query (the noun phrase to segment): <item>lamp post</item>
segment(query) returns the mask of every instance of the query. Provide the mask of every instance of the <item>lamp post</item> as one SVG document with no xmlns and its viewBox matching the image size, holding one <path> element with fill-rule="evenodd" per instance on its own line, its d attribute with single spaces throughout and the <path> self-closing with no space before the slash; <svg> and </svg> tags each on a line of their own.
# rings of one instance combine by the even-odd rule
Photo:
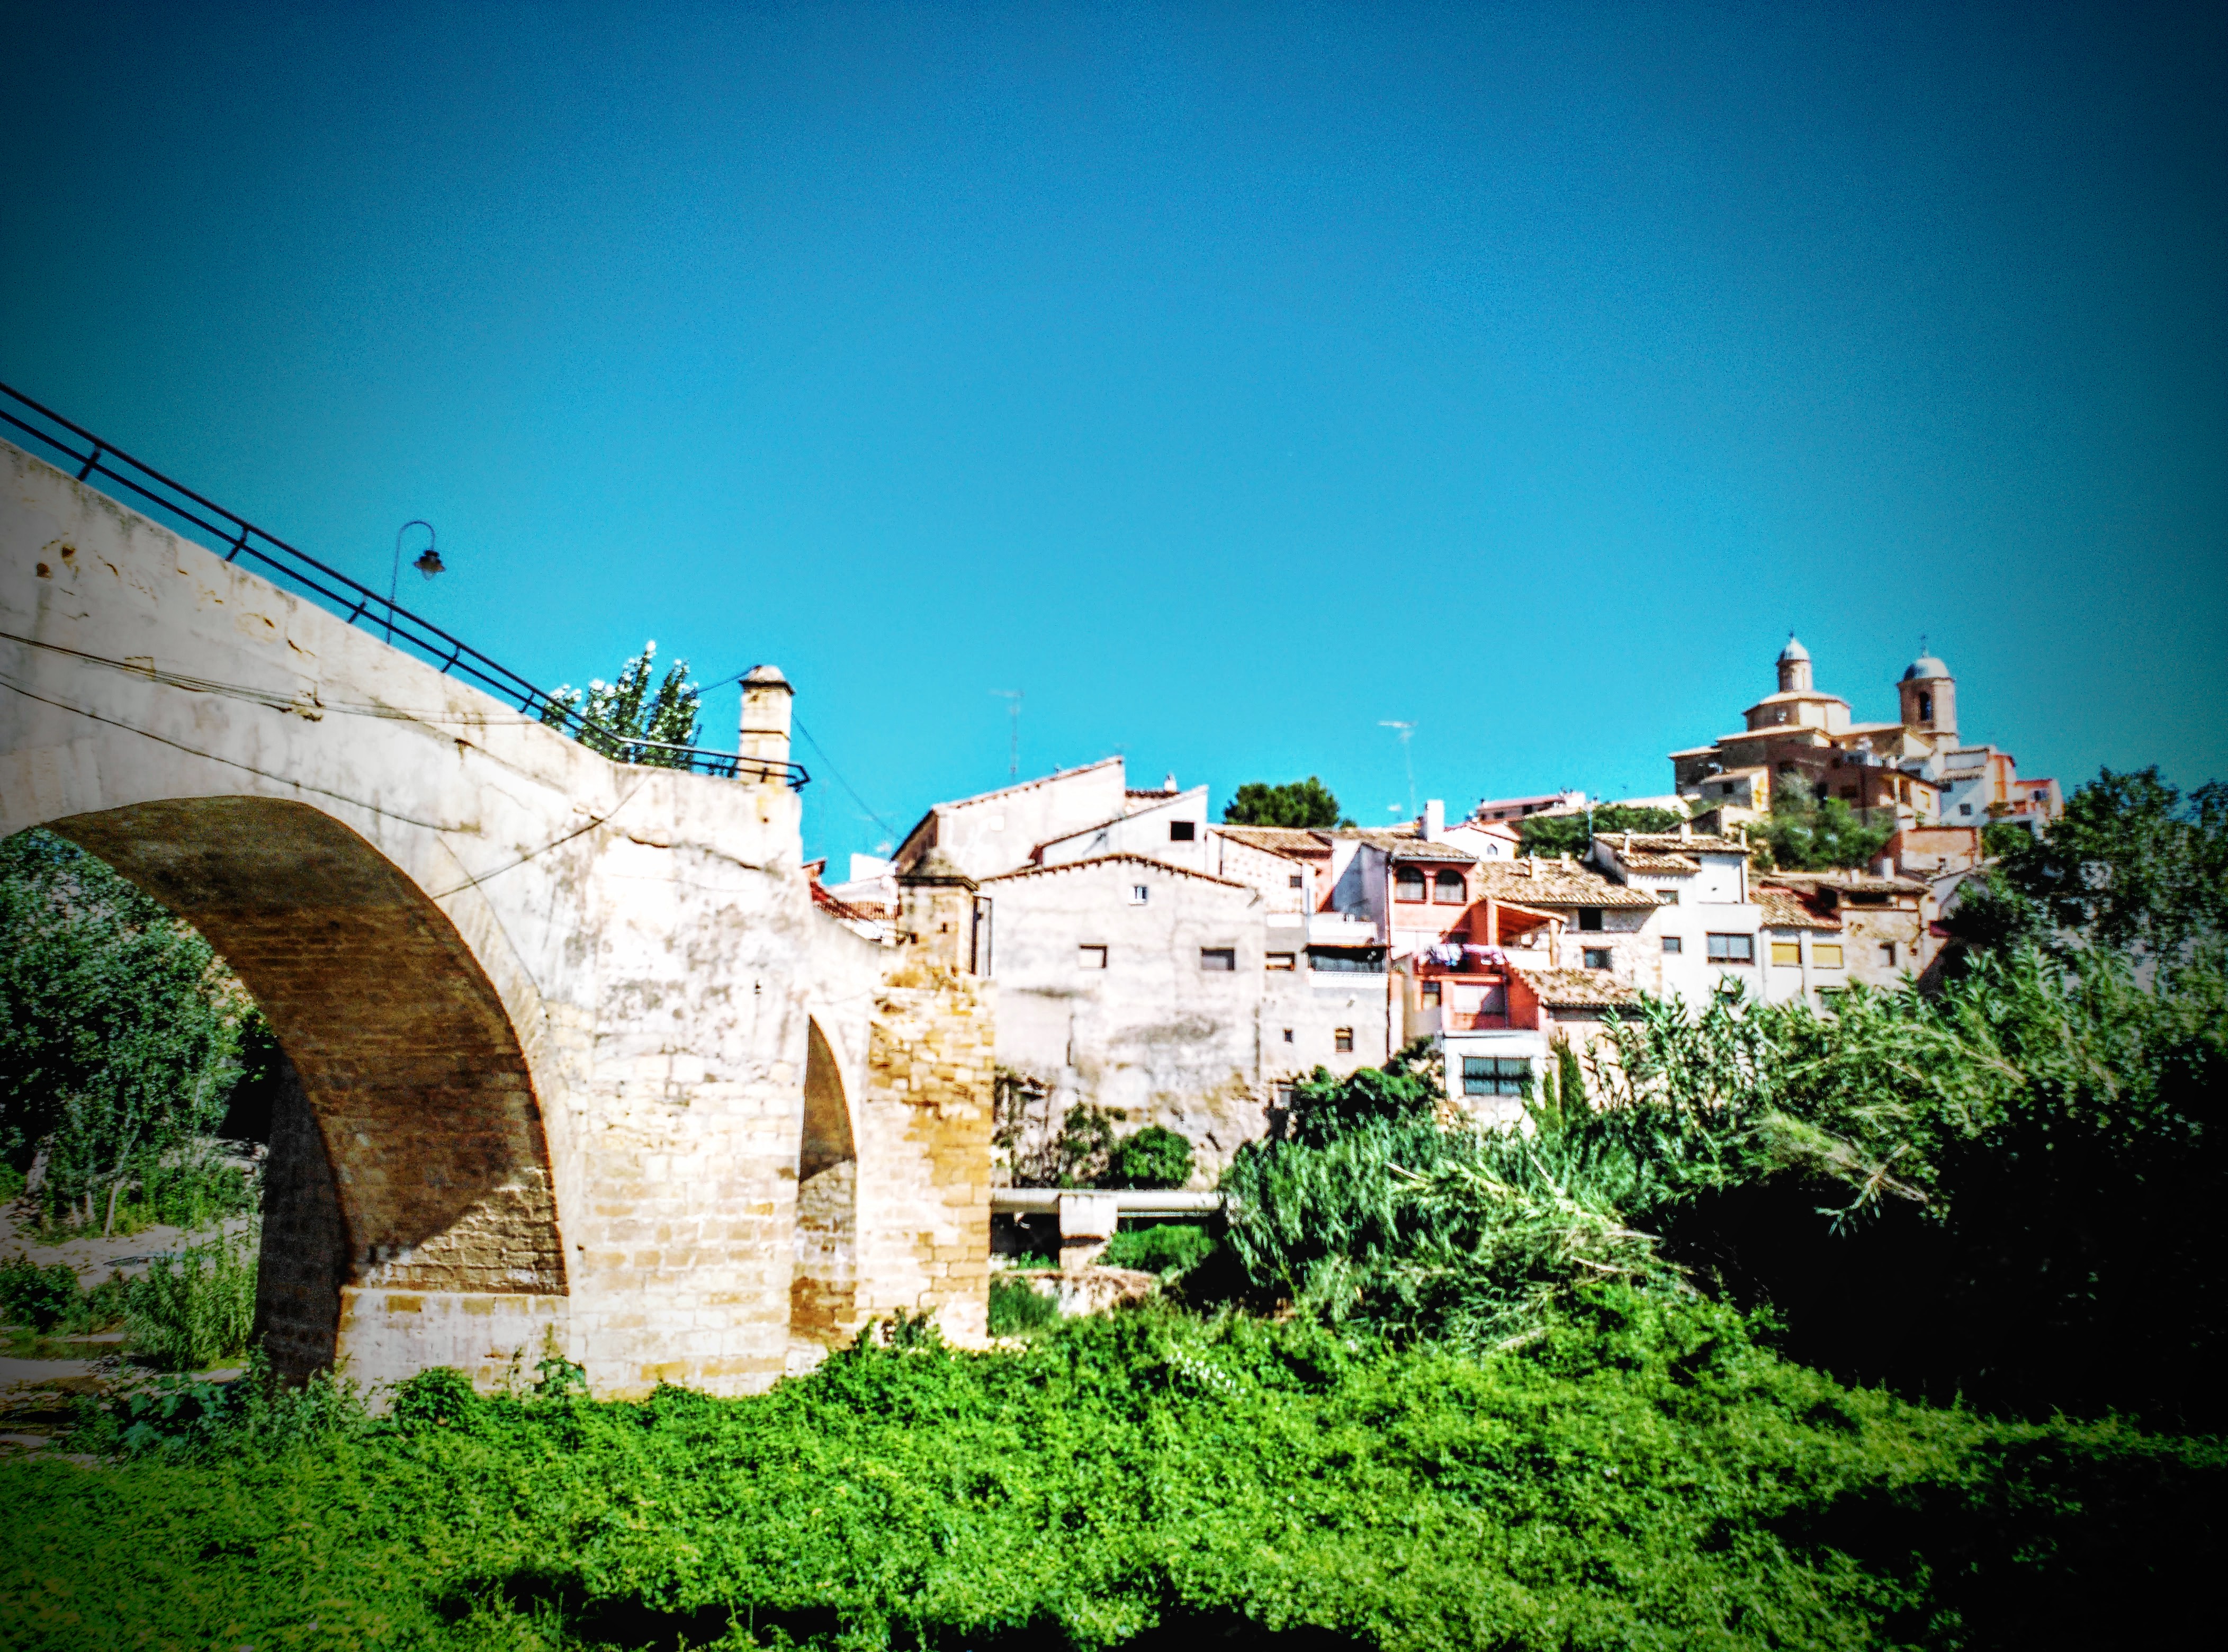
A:
<svg viewBox="0 0 2228 1652">
<path fill-rule="evenodd" d="M 391 644 L 394 627 L 394 612 L 399 586 L 399 573 L 403 540 L 411 526 L 426 527 L 429 538 L 428 546 L 412 564 L 427 581 L 445 570 L 436 547 L 436 531 L 432 524 L 421 519 L 412 519 L 398 529 L 390 580 L 389 609 L 386 618 L 387 642 Z"/>
</svg>

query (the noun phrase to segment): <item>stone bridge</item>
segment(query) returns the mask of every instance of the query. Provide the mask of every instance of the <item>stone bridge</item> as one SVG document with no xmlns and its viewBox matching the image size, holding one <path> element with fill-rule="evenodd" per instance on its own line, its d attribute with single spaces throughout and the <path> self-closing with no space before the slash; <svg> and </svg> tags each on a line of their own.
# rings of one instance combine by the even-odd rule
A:
<svg viewBox="0 0 2228 1652">
<path fill-rule="evenodd" d="M 619 765 L 182 538 L 15 447 L 0 443 L 0 836 L 39 824 L 86 848 L 205 934 L 268 1015 L 291 1068 L 272 1126 L 257 1318 L 275 1364 L 294 1376 L 342 1361 L 359 1380 L 389 1380 L 439 1364 L 495 1382 L 515 1355 L 528 1372 L 554 1342 L 604 1395 L 637 1394 L 664 1380 L 721 1394 L 759 1390 L 892 1309 L 933 1311 L 963 1341 L 984 1331 L 991 1078 L 990 993 L 954 942 L 970 890 L 929 880 L 906 889 L 907 945 L 881 947 L 815 908 L 801 863 L 798 797 L 783 783 Z M 787 758 L 790 688 L 762 667 L 746 689 L 745 752 Z"/>
</svg>

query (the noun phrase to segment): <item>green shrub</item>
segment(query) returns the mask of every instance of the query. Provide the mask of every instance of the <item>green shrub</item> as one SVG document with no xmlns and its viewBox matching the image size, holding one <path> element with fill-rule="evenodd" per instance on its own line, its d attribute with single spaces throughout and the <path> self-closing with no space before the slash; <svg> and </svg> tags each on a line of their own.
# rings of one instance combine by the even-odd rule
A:
<svg viewBox="0 0 2228 1652">
<path fill-rule="evenodd" d="M 1347 1129 L 1368 1121 L 1416 1122 L 1431 1119 L 1446 1098 L 1430 1039 L 1419 1039 L 1404 1047 L 1381 1068 L 1363 1068 L 1341 1078 L 1320 1066 L 1296 1085 L 1288 1130 L 1292 1140 L 1317 1146 L 1330 1140 Z"/>
<path fill-rule="evenodd" d="M 1190 1179 L 1193 1169 L 1193 1149 L 1190 1141 L 1179 1132 L 1161 1125 L 1149 1125 L 1116 1143 L 1109 1154 L 1107 1168 L 1097 1179 L 1098 1187 L 1111 1188 L 1163 1189 L 1181 1188 Z"/>
<path fill-rule="evenodd" d="M 1100 1258 L 1104 1265 L 1142 1270 L 1172 1277 L 1190 1271 L 1215 1248 L 1215 1240 L 1204 1226 L 1192 1224 L 1161 1223 L 1120 1232 L 1111 1238 Z"/>
<path fill-rule="evenodd" d="M 74 1268 L 61 1262 L 41 1267 L 20 1255 L 0 1264 L 0 1313 L 9 1322 L 45 1334 L 52 1331 L 77 1311 L 82 1297 Z"/>
<path fill-rule="evenodd" d="M 130 1287 L 127 1314 L 128 1341 L 133 1350 L 164 1371 L 197 1370 L 246 1349 L 254 1316 L 257 1249 L 253 1233 L 243 1240 L 226 1238 L 157 1259 Z"/>
<path fill-rule="evenodd" d="M 989 1286 L 988 1319 L 989 1334 L 996 1336 L 1025 1336 L 1033 1335 L 1059 1322 L 1061 1317 L 1056 1300 L 1039 1293 L 1023 1280 L 1001 1276 L 993 1277 Z"/>
</svg>

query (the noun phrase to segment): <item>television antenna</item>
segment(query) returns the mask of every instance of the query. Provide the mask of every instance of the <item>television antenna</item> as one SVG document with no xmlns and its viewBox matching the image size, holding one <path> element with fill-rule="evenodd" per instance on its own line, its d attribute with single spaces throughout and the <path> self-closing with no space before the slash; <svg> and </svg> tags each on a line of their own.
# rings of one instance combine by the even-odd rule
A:
<svg viewBox="0 0 2228 1652">
<path fill-rule="evenodd" d="M 994 697 L 1006 698 L 1009 703 L 1009 780 L 1018 779 L 1019 725 L 1023 697 L 1023 690 L 989 690 Z"/>
<path fill-rule="evenodd" d="M 1418 815 L 1410 742 L 1416 725 L 1412 720 L 1380 720 L 1379 726 L 1398 730 L 1406 777 L 1409 814 L 1412 817 Z"/>
</svg>

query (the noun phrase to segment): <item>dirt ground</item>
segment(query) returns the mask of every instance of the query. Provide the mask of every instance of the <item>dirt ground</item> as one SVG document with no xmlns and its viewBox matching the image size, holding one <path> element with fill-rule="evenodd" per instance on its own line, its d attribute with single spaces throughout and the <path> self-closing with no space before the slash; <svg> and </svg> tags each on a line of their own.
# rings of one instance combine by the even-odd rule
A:
<svg viewBox="0 0 2228 1652">
<path fill-rule="evenodd" d="M 122 1333 L 113 1331 L 72 1340 L 82 1358 L 0 1358 L 0 1454 L 47 1448 L 54 1427 L 67 1423 L 70 1403 L 78 1396 L 136 1380 L 144 1373 L 124 1358 Z M 252 1219 L 243 1214 L 216 1226 L 191 1230 L 169 1226 L 148 1227 L 129 1236 L 89 1237 L 56 1245 L 33 1242 L 24 1207 L 0 1207 L 0 1260 L 22 1254 L 42 1267 L 60 1262 L 73 1267 L 82 1287 L 91 1287 L 118 1272 L 130 1278 L 144 1271 L 155 1259 L 210 1240 L 221 1232 L 234 1238 L 246 1233 Z M 221 1367 L 195 1374 L 220 1381 L 239 1373 L 237 1367 Z"/>
</svg>

